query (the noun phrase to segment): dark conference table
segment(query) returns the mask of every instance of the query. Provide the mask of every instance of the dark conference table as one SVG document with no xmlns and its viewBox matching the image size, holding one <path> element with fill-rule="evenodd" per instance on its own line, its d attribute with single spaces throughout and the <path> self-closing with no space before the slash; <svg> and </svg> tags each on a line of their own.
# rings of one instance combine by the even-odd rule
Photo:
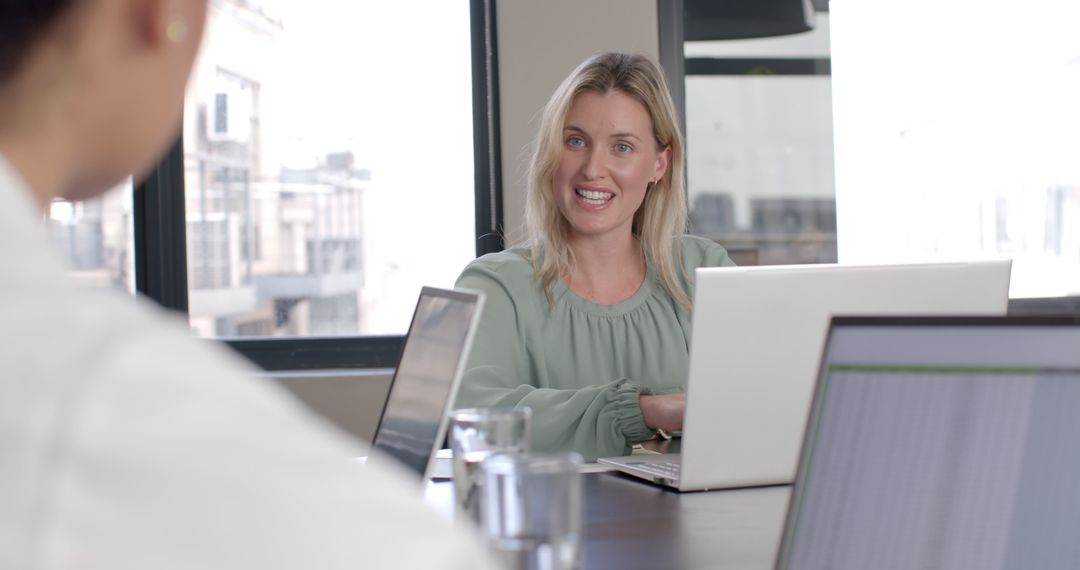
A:
<svg viewBox="0 0 1080 570">
<path fill-rule="evenodd" d="M 712 569 L 765 570 L 773 567 L 776 550 L 779 544 L 790 492 L 790 486 L 768 487 L 706 492 L 679 493 L 611 472 L 584 473 L 585 516 L 584 525 L 584 569 Z M 453 490 L 451 481 L 429 482 L 426 492 L 427 503 L 446 513 L 451 513 L 453 508 Z"/>
</svg>

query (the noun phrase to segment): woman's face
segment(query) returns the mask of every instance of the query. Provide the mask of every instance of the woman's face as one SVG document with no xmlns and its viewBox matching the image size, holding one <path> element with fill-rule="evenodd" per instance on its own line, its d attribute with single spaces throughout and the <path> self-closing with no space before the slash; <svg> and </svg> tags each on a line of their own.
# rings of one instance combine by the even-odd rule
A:
<svg viewBox="0 0 1080 570">
<path fill-rule="evenodd" d="M 561 154 L 556 166 L 553 190 L 555 202 L 568 223 L 571 240 L 631 235 L 634 214 L 643 202 L 648 184 L 663 177 L 669 162 L 670 148 L 658 149 L 650 117 L 646 109 L 640 102 L 620 91 L 611 90 L 605 93 L 587 91 L 580 94 L 573 100 L 563 130 Z"/>
</svg>

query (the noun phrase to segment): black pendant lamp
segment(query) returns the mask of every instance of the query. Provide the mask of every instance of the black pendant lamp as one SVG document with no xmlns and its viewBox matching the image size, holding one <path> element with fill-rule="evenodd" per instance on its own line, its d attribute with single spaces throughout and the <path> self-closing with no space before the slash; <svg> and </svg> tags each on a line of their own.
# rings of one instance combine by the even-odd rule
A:
<svg viewBox="0 0 1080 570">
<path fill-rule="evenodd" d="M 814 8 L 810 0 L 684 0 L 684 32 L 686 41 L 704 41 L 766 37 L 793 34 L 813 30 Z"/>
</svg>

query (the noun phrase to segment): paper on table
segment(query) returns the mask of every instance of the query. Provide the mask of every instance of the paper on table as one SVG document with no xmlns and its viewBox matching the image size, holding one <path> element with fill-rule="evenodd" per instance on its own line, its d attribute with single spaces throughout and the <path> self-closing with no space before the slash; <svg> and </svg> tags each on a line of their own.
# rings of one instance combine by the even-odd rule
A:
<svg viewBox="0 0 1080 570">
<path fill-rule="evenodd" d="M 442 449 L 437 451 L 434 468 L 432 470 L 431 478 L 436 481 L 452 479 L 452 454 L 450 449 Z M 613 470 L 611 467 L 594 462 L 590 463 L 583 463 L 578 472 L 585 473 L 604 472 Z"/>
</svg>

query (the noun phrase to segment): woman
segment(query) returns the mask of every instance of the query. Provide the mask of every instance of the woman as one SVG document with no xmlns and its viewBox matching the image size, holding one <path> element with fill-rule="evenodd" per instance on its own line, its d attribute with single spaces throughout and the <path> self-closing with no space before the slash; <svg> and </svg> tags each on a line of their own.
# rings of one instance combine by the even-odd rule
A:
<svg viewBox="0 0 1080 570">
<path fill-rule="evenodd" d="M 587 59 L 564 80 L 546 105 L 529 172 L 527 211 L 528 246 L 481 257 L 465 268 L 456 285 L 485 291 L 488 297 L 458 401 L 459 406 L 530 406 L 533 410 L 533 444 L 536 449 L 571 449 L 591 458 L 628 453 L 632 444 L 682 427 L 688 359 L 689 311 L 694 268 L 733 264 L 723 248 L 708 240 L 682 234 L 686 228 L 682 142 L 667 85 L 658 66 L 643 56 L 607 52 Z"/>
<path fill-rule="evenodd" d="M 54 198 L 81 199 L 98 195 L 133 173 L 147 170 L 177 133 L 186 80 L 196 53 L 207 8 L 206 0 L 0 0 L 0 311 L 4 316 L 0 346 L 0 568 L 474 568 L 486 562 L 477 541 L 424 509 L 412 478 L 371 464 L 360 470 L 352 458 L 365 452 L 305 413 L 295 401 L 274 390 L 225 349 L 192 338 L 185 324 L 123 296 L 92 295 L 70 283 L 44 231 L 42 212 Z"/>
</svg>

